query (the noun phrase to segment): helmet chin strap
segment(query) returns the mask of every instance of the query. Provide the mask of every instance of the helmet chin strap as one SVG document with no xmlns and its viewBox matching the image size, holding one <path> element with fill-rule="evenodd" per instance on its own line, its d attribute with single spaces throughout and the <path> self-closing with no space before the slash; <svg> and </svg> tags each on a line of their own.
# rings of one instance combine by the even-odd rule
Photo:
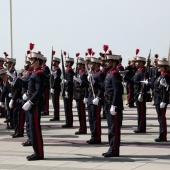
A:
<svg viewBox="0 0 170 170">
<path fill-rule="evenodd" d="M 30 62 L 31 66 L 35 63 L 36 60 L 37 62 L 36 58 L 31 64 Z"/>
</svg>

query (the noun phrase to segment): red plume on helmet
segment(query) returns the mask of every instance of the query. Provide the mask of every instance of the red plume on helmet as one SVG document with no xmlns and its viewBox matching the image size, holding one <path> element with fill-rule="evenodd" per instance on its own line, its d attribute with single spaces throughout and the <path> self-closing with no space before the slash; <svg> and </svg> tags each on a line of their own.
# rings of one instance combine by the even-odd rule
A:
<svg viewBox="0 0 170 170">
<path fill-rule="evenodd" d="M 41 54 L 41 51 L 38 51 L 38 54 Z"/>
<path fill-rule="evenodd" d="M 92 51 L 92 56 L 96 55 L 94 54 L 96 53 Z"/>
<path fill-rule="evenodd" d="M 108 51 L 109 55 L 112 55 L 112 50 L 110 50 Z"/>
<path fill-rule="evenodd" d="M 89 55 L 88 54 L 88 52 L 85 52 L 85 56 Z"/>
<path fill-rule="evenodd" d="M 76 53 L 76 56 L 77 58 L 80 54 L 81 53 Z"/>
<path fill-rule="evenodd" d="M 64 56 L 68 55 L 67 54 L 66 51 L 63 52 Z"/>
<path fill-rule="evenodd" d="M 158 53 L 157 55 L 156 53 L 154 57 L 157 59 L 159 57 Z"/>
<path fill-rule="evenodd" d="M 4 54 L 6 58 L 8 55 L 5 51 Z"/>
<path fill-rule="evenodd" d="M 57 51 L 53 51 L 52 49 L 52 55 L 54 56 L 56 52 Z"/>
<path fill-rule="evenodd" d="M 88 50 L 88 54 L 91 55 L 92 53 L 92 48 L 89 48 Z"/>
<path fill-rule="evenodd" d="M 31 43 L 30 42 L 29 49 L 32 50 L 33 50 L 35 44 Z"/>
<path fill-rule="evenodd" d="M 30 54 L 30 50 L 28 50 L 27 53 L 27 55 Z"/>
<path fill-rule="evenodd" d="M 136 49 L 136 54 L 137 56 L 140 50 L 138 49 Z"/>
<path fill-rule="evenodd" d="M 105 52 L 106 53 L 109 48 L 109 46 L 107 45 L 103 45 L 103 49 Z"/>
<path fill-rule="evenodd" d="M 102 58 L 103 55 L 101 51 L 99 54 Z"/>
</svg>

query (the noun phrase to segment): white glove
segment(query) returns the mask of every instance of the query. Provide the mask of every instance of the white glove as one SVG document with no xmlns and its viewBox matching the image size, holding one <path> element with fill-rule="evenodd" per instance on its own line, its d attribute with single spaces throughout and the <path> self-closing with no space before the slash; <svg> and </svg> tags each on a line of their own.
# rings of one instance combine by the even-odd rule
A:
<svg viewBox="0 0 170 170">
<path fill-rule="evenodd" d="M 125 82 L 123 84 L 125 88 L 127 85 L 127 83 Z"/>
<path fill-rule="evenodd" d="M 166 104 L 167 103 L 161 102 L 160 104 L 160 108 L 164 108 Z"/>
<path fill-rule="evenodd" d="M 28 97 L 26 93 L 24 93 L 22 97 L 22 98 L 24 101 L 27 100 Z"/>
<path fill-rule="evenodd" d="M 6 72 L 8 76 L 9 75 L 11 78 L 15 79 L 16 77 L 16 76 L 15 72 L 10 73 L 8 69 Z"/>
<path fill-rule="evenodd" d="M 30 100 L 26 102 L 22 107 L 22 109 L 26 111 L 30 110 L 32 106 L 32 102 Z"/>
<path fill-rule="evenodd" d="M 83 101 L 84 105 L 85 104 L 88 102 L 88 98 L 84 98 Z"/>
<path fill-rule="evenodd" d="M 52 75 L 54 76 L 54 80 L 57 76 L 57 71 L 52 71 Z"/>
<path fill-rule="evenodd" d="M 1 102 L 0 101 L 0 105 L 3 109 L 5 107 L 5 103 Z"/>
<path fill-rule="evenodd" d="M 87 79 L 90 83 L 90 79 L 92 76 L 92 74 L 88 74 Z"/>
<path fill-rule="evenodd" d="M 160 81 L 160 85 L 163 85 L 161 86 L 167 87 L 168 85 L 165 78 L 162 78 Z"/>
<path fill-rule="evenodd" d="M 62 83 L 65 84 L 69 83 L 68 82 L 67 80 L 63 79 L 62 78 Z"/>
<path fill-rule="evenodd" d="M 81 84 L 82 82 L 83 81 L 79 78 L 81 77 L 75 77 L 74 75 L 73 79 L 79 83 Z"/>
<path fill-rule="evenodd" d="M 12 97 L 12 93 L 9 93 L 8 95 L 11 99 Z"/>
<path fill-rule="evenodd" d="M 0 87 L 0 92 L 4 91 L 3 90 L 3 87 L 1 85 Z"/>
<path fill-rule="evenodd" d="M 70 97 L 68 96 L 68 92 L 65 91 L 65 98 L 66 98 Z"/>
<path fill-rule="evenodd" d="M 148 79 L 144 81 L 140 81 L 142 84 L 146 84 L 147 86 L 148 82 Z"/>
<path fill-rule="evenodd" d="M 54 94 L 54 90 L 55 89 L 51 88 L 50 93 L 53 94 Z"/>
<path fill-rule="evenodd" d="M 98 105 L 99 101 L 99 98 L 97 96 L 96 98 L 92 100 L 92 102 L 94 105 Z"/>
<path fill-rule="evenodd" d="M 111 115 L 116 115 L 115 109 L 117 108 L 115 106 L 111 105 L 110 112 Z"/>
<path fill-rule="evenodd" d="M 14 101 L 11 99 L 9 103 L 9 108 L 12 109 Z"/>
</svg>

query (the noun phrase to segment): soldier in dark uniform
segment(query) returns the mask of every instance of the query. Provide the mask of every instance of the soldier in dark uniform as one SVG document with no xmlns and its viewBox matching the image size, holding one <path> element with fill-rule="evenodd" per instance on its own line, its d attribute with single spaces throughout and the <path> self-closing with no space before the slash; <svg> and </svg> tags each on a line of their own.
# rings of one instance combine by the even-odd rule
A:
<svg viewBox="0 0 170 170">
<path fill-rule="evenodd" d="M 45 77 L 44 72 L 41 68 L 41 66 L 43 62 L 43 55 L 33 52 L 31 52 L 30 57 L 29 57 L 33 71 L 30 78 L 28 85 L 28 93 L 27 91 L 28 97 L 27 102 L 24 104 L 22 108 L 28 113 L 30 124 L 30 130 L 31 142 L 33 147 L 34 153 L 31 155 L 26 157 L 28 161 L 36 160 L 40 160 L 44 159 L 43 142 L 41 128 L 40 122 L 42 107 L 42 100 L 43 96 L 42 96 L 44 89 Z M 24 80 L 18 79 L 17 79 L 16 83 L 22 83 L 23 81 Z"/>
<path fill-rule="evenodd" d="M 65 90 L 64 103 L 65 112 L 66 124 L 62 125 L 63 128 L 68 128 L 73 127 L 73 114 L 72 109 L 73 93 L 73 85 L 74 87 L 73 78 L 74 74 L 75 74 L 72 68 L 72 66 L 74 63 L 74 58 L 67 57 L 66 60 L 66 64 L 65 79 L 62 80 L 62 82 L 65 86 Z"/>
<path fill-rule="evenodd" d="M 87 141 L 85 141 L 89 144 L 100 144 L 101 142 L 101 123 L 100 110 L 101 112 L 100 102 L 102 91 L 100 90 L 96 87 L 91 84 L 94 84 L 96 81 L 96 83 L 103 82 L 105 77 L 104 73 L 100 71 L 100 60 L 96 58 L 92 57 L 91 58 L 91 74 L 88 75 L 88 81 L 90 82 L 88 94 L 88 103 L 87 101 L 88 109 L 88 114 L 90 127 L 91 135 L 91 139 Z"/>
<path fill-rule="evenodd" d="M 147 86 L 146 86 L 148 83 L 147 77 L 148 79 L 146 67 L 144 66 L 146 62 L 146 58 L 137 56 L 136 61 L 138 70 L 137 71 L 134 76 L 134 85 L 135 91 L 134 91 L 136 106 L 137 106 L 138 120 L 138 125 L 137 130 L 134 130 L 135 133 L 145 133 L 146 131 L 146 102 Z"/>
<path fill-rule="evenodd" d="M 2 72 L 0 78 L 0 97 L 3 89 L 3 82 L 4 72 L 3 74 L 4 67 L 3 66 L 4 62 L 4 58 L 0 57 L 0 70 L 2 70 Z M 1 107 L 0 108 L 0 117 L 5 117 L 5 109 Z"/>
<path fill-rule="evenodd" d="M 22 88 L 22 93 L 23 105 L 24 105 L 28 98 L 28 93 L 27 95 L 28 88 L 28 84 L 33 71 L 33 67 L 32 69 L 31 64 L 29 60 L 27 58 L 25 62 L 24 68 L 26 72 L 24 74 L 21 78 L 23 81 L 24 82 Z M 32 146 L 30 134 L 30 125 L 29 116 L 27 111 L 25 111 L 25 115 L 26 129 L 27 139 L 28 137 L 27 141 L 23 142 L 22 145 L 25 146 Z"/>
<path fill-rule="evenodd" d="M 167 106 L 169 102 L 169 91 L 170 79 L 170 75 L 167 71 L 169 66 L 169 60 L 168 62 L 166 58 L 162 58 L 164 59 L 158 61 L 158 71 L 161 73 L 159 77 L 155 80 L 154 87 L 154 102 L 156 110 L 158 116 L 159 128 L 159 137 L 154 140 L 157 142 L 167 141 L 167 129 L 166 116 L 166 112 Z"/>
<path fill-rule="evenodd" d="M 152 96 L 154 96 L 154 83 L 156 79 L 160 76 L 160 72 L 158 70 L 158 56 L 159 55 L 155 54 L 154 65 L 151 71 L 151 82 Z"/>
<path fill-rule="evenodd" d="M 109 71 L 107 73 L 104 83 L 99 83 L 98 86 L 99 87 L 105 91 L 105 101 L 106 99 L 105 106 L 106 114 L 108 126 L 108 134 L 109 144 L 109 148 L 107 152 L 102 154 L 102 156 L 107 157 L 115 157 L 119 156 L 120 138 L 120 133 L 121 119 L 122 103 L 122 91 L 123 87 L 122 82 L 122 78 L 118 70 L 117 71 L 117 66 L 119 62 L 119 55 L 107 55 L 107 67 Z"/>
<path fill-rule="evenodd" d="M 74 133 L 77 135 L 81 134 L 85 134 L 87 133 L 86 118 L 85 106 L 85 102 L 83 102 L 84 98 L 87 98 L 87 90 L 89 85 L 87 79 L 87 73 L 85 69 L 85 63 L 84 59 L 79 57 L 77 61 L 77 65 L 78 73 L 77 77 L 74 77 L 74 79 L 76 82 L 76 88 L 75 99 L 76 101 L 78 114 L 80 126 L 79 130 L 76 132 Z"/>
<path fill-rule="evenodd" d="M 59 58 L 55 57 L 53 57 L 53 61 L 52 63 L 53 67 L 51 75 L 51 88 L 50 92 L 52 97 L 52 101 L 54 110 L 54 117 L 49 121 L 55 121 L 60 120 L 60 116 L 59 112 L 60 108 L 59 100 L 61 89 L 61 84 L 60 86 L 61 80 L 61 69 L 59 68 L 60 60 Z"/>
<path fill-rule="evenodd" d="M 44 96 L 44 106 L 43 104 L 44 108 L 42 112 L 42 115 L 49 115 L 49 97 L 50 83 L 50 70 L 48 66 L 46 64 L 47 59 L 45 56 L 43 59 L 42 69 L 44 72 L 45 77 L 45 81 Z"/>
<path fill-rule="evenodd" d="M 7 116 L 7 120 L 5 121 L 9 121 L 10 125 L 6 128 L 11 129 L 15 128 L 14 127 L 14 121 L 15 117 L 13 115 L 13 111 L 9 106 L 10 99 L 12 98 L 13 92 L 13 78 L 10 77 L 12 76 L 8 76 L 6 80 L 5 81 L 3 88 L 3 90 L 1 96 L 1 101 L 0 105 L 1 107 L 5 107 L 5 100 L 6 102 Z M 8 73 L 13 74 L 11 75 L 15 78 L 17 75 L 15 68 L 15 65 L 16 59 L 10 58 L 6 58 L 6 64 L 5 62 L 6 66 L 6 67 L 8 71 Z"/>
<path fill-rule="evenodd" d="M 136 68 L 135 63 L 136 58 L 135 57 L 131 60 L 131 64 L 124 69 L 129 71 L 125 74 L 124 80 L 126 83 L 127 99 L 128 102 L 127 103 L 130 108 L 135 107 L 134 104 L 134 85 L 133 78 L 136 72 Z"/>
</svg>

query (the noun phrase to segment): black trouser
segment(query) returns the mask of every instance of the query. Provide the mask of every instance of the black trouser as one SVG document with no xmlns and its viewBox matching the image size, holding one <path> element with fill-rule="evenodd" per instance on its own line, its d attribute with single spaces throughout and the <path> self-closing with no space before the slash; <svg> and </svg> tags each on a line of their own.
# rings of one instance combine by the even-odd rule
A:
<svg viewBox="0 0 170 170">
<path fill-rule="evenodd" d="M 10 120 L 10 125 L 12 129 L 14 126 L 13 113 L 13 109 L 10 109 L 9 107 L 9 103 L 11 99 L 8 95 L 10 93 L 8 93 L 6 97 L 6 101 L 7 113 L 7 118 L 11 119 Z"/>
<path fill-rule="evenodd" d="M 134 84 L 130 83 L 127 83 L 126 90 L 127 88 L 127 99 L 129 106 L 134 106 Z"/>
<path fill-rule="evenodd" d="M 59 100 L 60 92 L 56 91 L 54 92 L 56 93 L 52 94 L 51 93 L 53 106 L 54 110 L 54 119 L 59 120 L 60 120 L 60 116 L 59 113 L 60 107 Z"/>
<path fill-rule="evenodd" d="M 22 108 L 22 99 L 17 99 L 14 106 L 15 106 L 14 109 L 14 113 L 13 111 L 14 117 L 14 123 L 15 127 L 14 127 L 16 135 L 17 134 L 21 134 L 21 136 L 24 132 L 25 115 L 24 110 Z"/>
<path fill-rule="evenodd" d="M 43 100 L 44 104 L 43 102 L 43 107 L 42 111 L 45 112 L 45 115 L 49 115 L 49 86 L 45 86 L 43 96 Z"/>
<path fill-rule="evenodd" d="M 39 156 L 40 157 L 44 157 L 43 144 L 42 134 L 40 122 L 41 114 L 41 110 L 42 104 L 41 102 L 37 102 L 37 103 L 33 105 L 31 109 L 27 111 L 29 119 L 30 127 L 30 133 L 31 141 L 35 155 Z"/>
<path fill-rule="evenodd" d="M 160 108 L 160 104 L 156 104 L 155 107 L 157 112 L 159 125 L 159 138 L 163 140 L 166 140 L 167 138 L 167 128 L 166 118 L 165 114 L 166 116 L 167 103 L 166 106 L 164 108 Z"/>
<path fill-rule="evenodd" d="M 69 92 L 68 98 L 65 98 L 64 96 L 64 105 L 65 111 L 66 125 L 71 126 L 73 126 L 73 117 L 72 106 L 73 96 L 73 92 Z"/>
<path fill-rule="evenodd" d="M 79 99 L 81 100 L 76 100 L 77 106 L 78 115 L 80 126 L 79 131 L 82 133 L 86 133 L 87 132 L 86 119 L 85 104 L 83 103 L 83 99 Z"/>
<path fill-rule="evenodd" d="M 91 134 L 91 138 L 97 141 L 97 142 L 101 141 L 101 122 L 100 111 L 100 107 L 92 104 L 91 104 L 89 105 L 88 106 L 88 115 L 90 128 Z"/>
<path fill-rule="evenodd" d="M 106 113 L 106 115 L 108 127 L 108 131 L 109 147 L 108 152 L 117 155 L 115 154 L 119 154 L 120 140 L 120 126 L 122 118 L 120 113 L 122 109 L 121 107 L 117 107 L 116 110 L 116 115 L 111 115 L 110 112 L 110 106 L 106 101 L 106 107 L 105 107 L 107 115 Z"/>
<path fill-rule="evenodd" d="M 136 100 L 137 111 L 138 115 L 138 130 L 144 132 L 146 131 L 146 101 L 138 102 L 140 101 Z"/>
</svg>

